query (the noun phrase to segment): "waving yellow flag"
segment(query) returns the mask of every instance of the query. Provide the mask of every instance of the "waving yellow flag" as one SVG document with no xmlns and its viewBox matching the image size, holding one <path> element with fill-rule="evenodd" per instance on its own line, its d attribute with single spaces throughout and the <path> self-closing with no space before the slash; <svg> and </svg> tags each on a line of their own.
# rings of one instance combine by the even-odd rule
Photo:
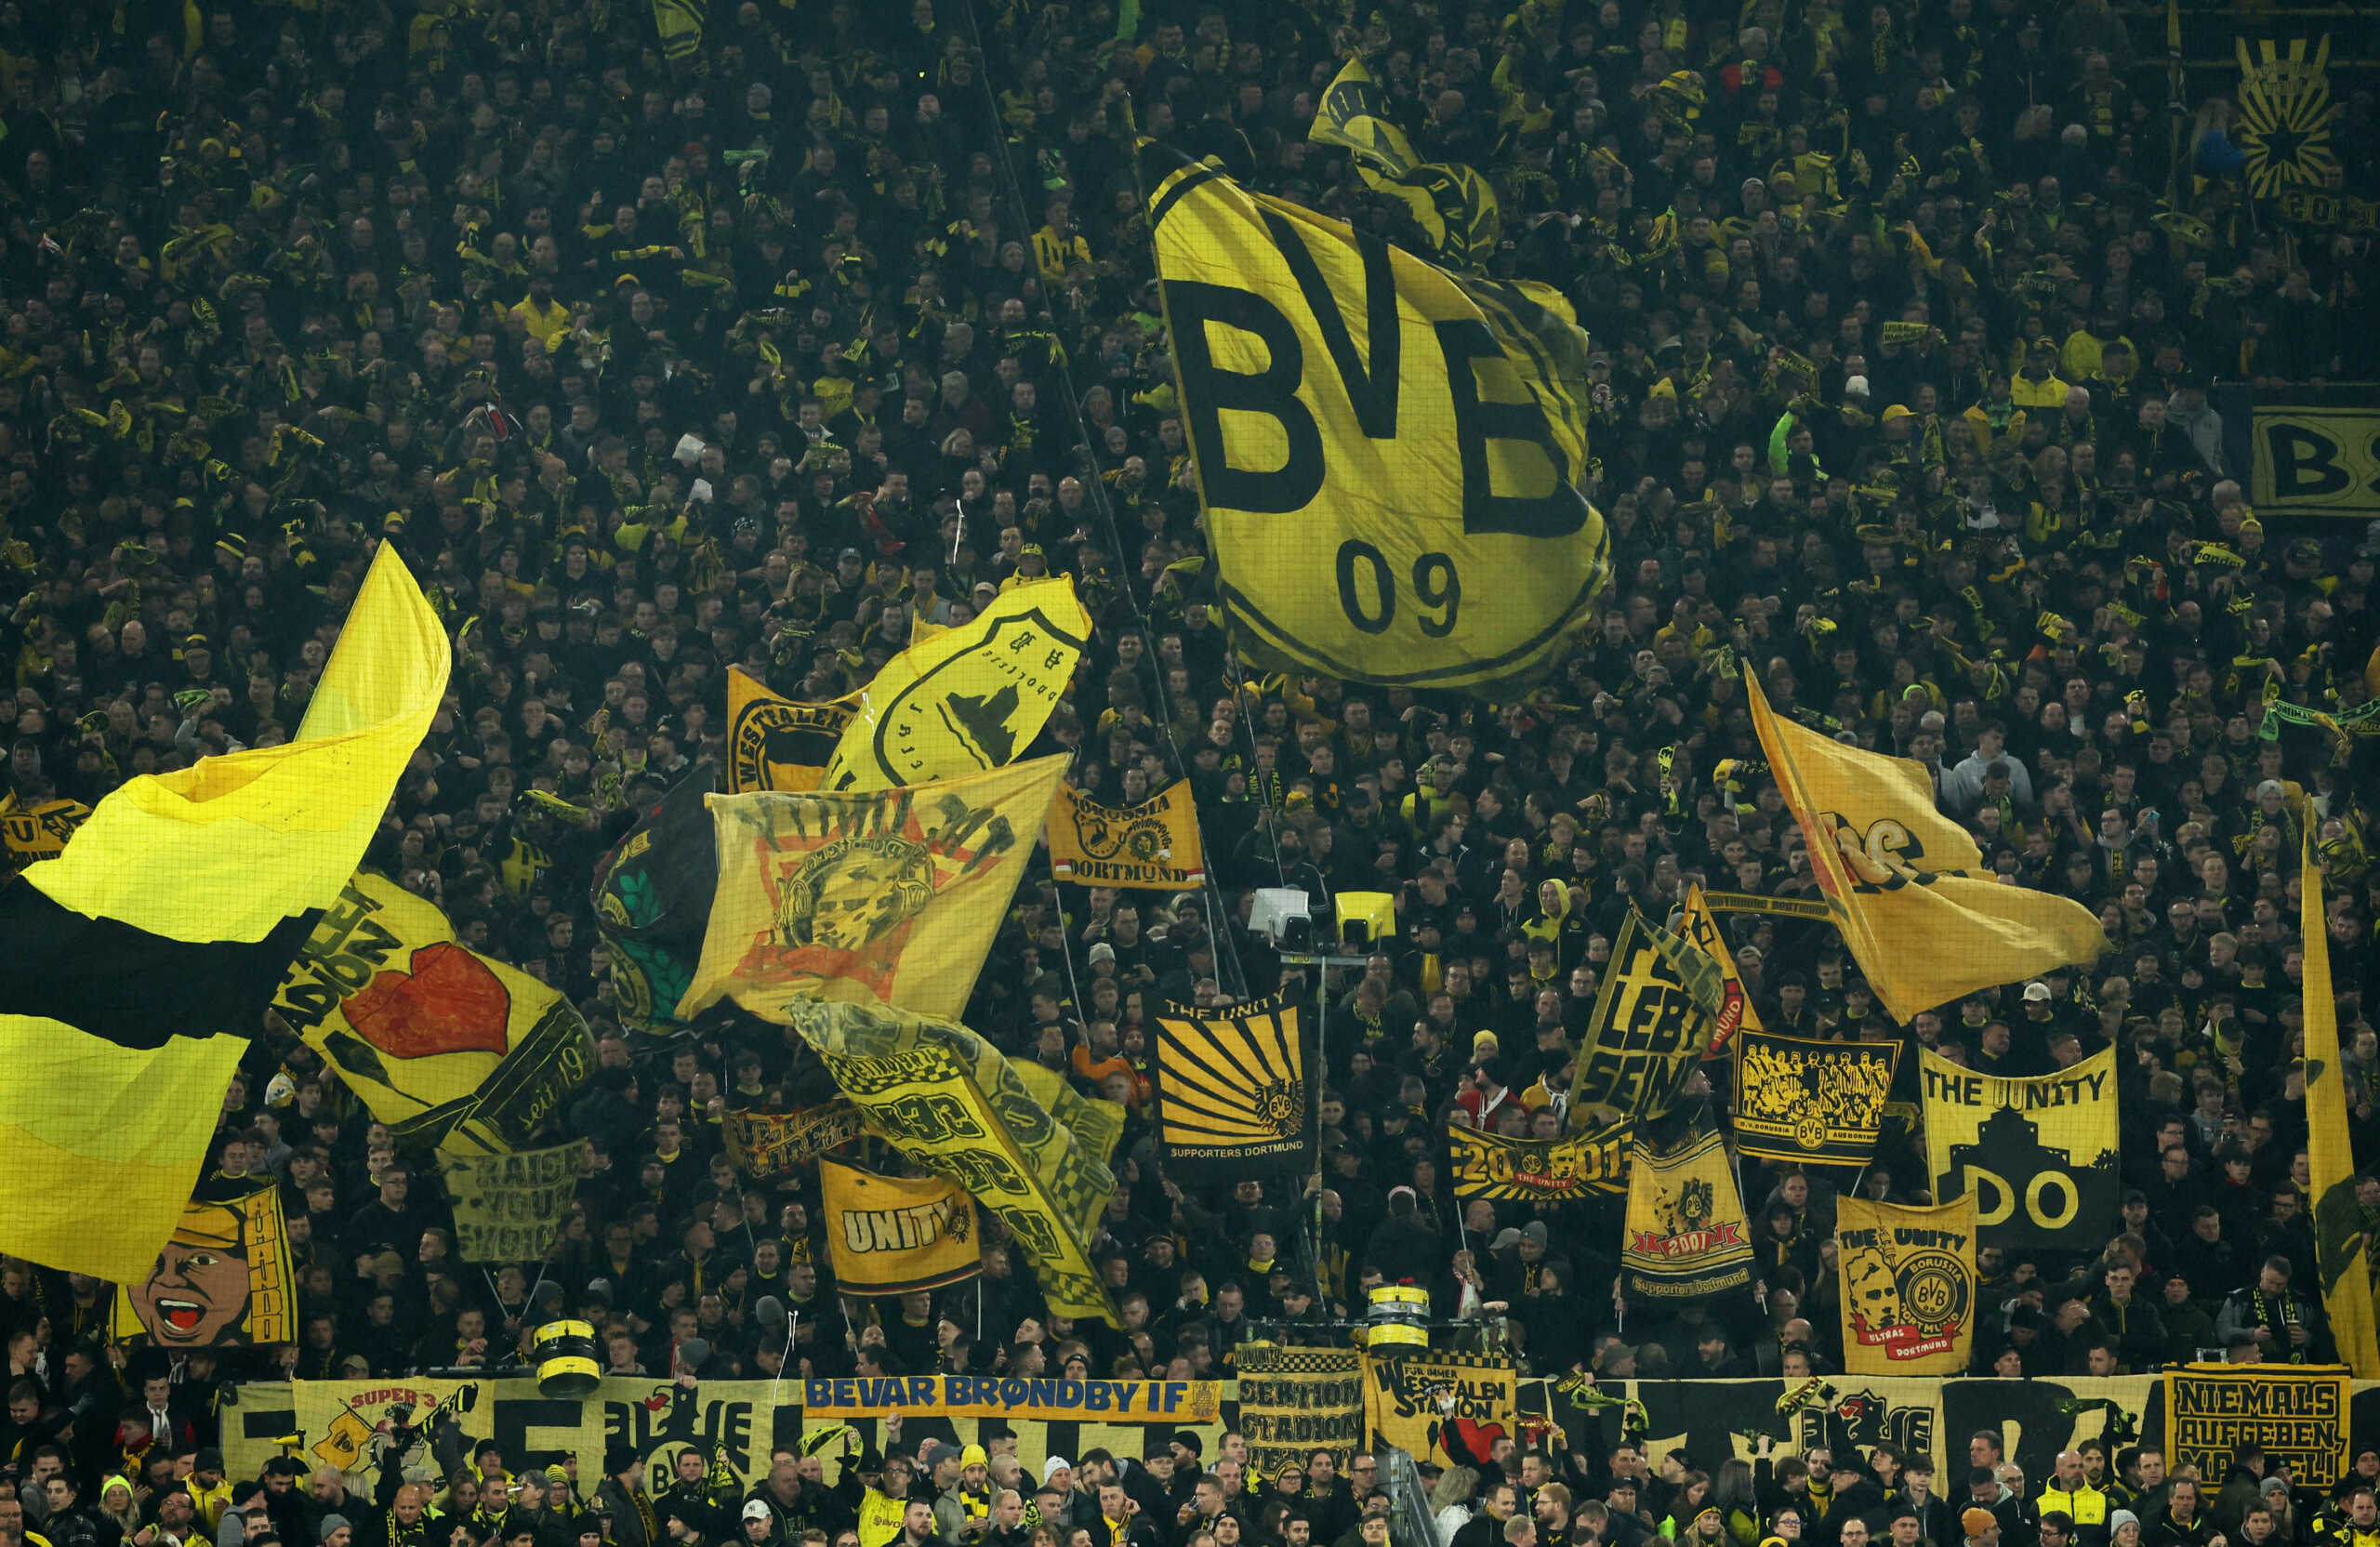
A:
<svg viewBox="0 0 2380 1547">
<path fill-rule="evenodd" d="M 2348 1129 L 2348 1113 L 2330 961 L 2321 875 L 2310 840 L 2301 853 L 2301 938 L 2304 944 L 2305 1087 L 2317 1256 L 2317 1276 L 2340 1360 L 2360 1380 L 2380 1379 L 2380 1338 L 2375 1337 L 2371 1215 L 2361 1203 Z"/>
<path fill-rule="evenodd" d="M 894 656 L 860 694 L 858 712 L 845 730 L 817 787 L 830 791 L 870 791 L 921 785 L 1005 766 L 1030 747 L 1064 691 L 1090 635 L 1091 618 L 1067 580 L 1063 578 L 1013 586 L 969 623 L 944 630 Z"/>
<path fill-rule="evenodd" d="M 694 976 L 676 1010 L 681 1021 L 731 996 L 748 1012 L 788 1025 L 787 1004 L 799 998 L 888 1003 L 932 1016 L 959 1017 L 1043 827 L 1067 759 L 1055 757 L 919 787 L 877 791 L 746 794 L 707 797 L 716 833 L 719 879 Z"/>
<path fill-rule="evenodd" d="M 104 799 L 58 857 L 34 863 L 0 894 L 0 1253 L 126 1284 L 147 1279 L 180 1221 L 219 1117 L 220 1099 L 291 958 L 307 937 L 310 912 L 334 906 L 369 841 L 443 694 L 450 664 L 446 637 L 394 549 L 384 546 L 364 584 L 296 742 L 205 760 L 190 769 L 134 779 Z"/>
<path fill-rule="evenodd" d="M 731 667 L 727 673 L 728 731 L 725 791 L 732 794 L 753 790 L 806 791 L 817 787 L 826 766 L 853 718 L 856 694 L 819 704 L 780 697 L 741 668 Z"/>
<path fill-rule="evenodd" d="M 2064 896 L 2003 883 L 1985 868 L 1974 837 L 1936 809 L 1932 779 L 1917 762 L 1852 747 L 1775 715 L 1749 667 L 1744 675 L 1753 721 L 1782 793 L 1804 834 L 1812 866 L 1831 915 L 1884 1007 L 1897 1022 L 1963 995 L 2067 965 L 2093 962 L 2107 946 L 2104 932 L 2090 910 Z"/>
</svg>

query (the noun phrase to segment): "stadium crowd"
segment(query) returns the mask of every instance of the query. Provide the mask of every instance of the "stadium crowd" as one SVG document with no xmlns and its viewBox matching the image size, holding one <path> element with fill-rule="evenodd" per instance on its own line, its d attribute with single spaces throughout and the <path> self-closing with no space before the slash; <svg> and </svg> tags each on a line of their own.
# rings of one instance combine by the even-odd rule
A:
<svg viewBox="0 0 2380 1547">
<path fill-rule="evenodd" d="M 1559 1132 L 1569 1065 L 1625 911 L 1667 917 L 1685 887 L 1804 896 L 1810 871 L 1746 720 L 1736 660 L 1812 724 L 1924 764 L 2001 874 L 2087 901 L 2110 937 L 2101 961 L 1891 1024 L 1828 931 L 1786 918 L 1728 917 L 1739 968 L 1770 1029 L 1927 1046 L 1979 1069 L 2038 1073 L 2113 1044 L 2122 1080 L 2124 1204 L 2072 1253 L 1985 1254 L 1978 1374 L 2138 1373 L 2194 1356 L 2325 1359 L 2304 1147 L 2297 845 L 2319 842 L 2360 1166 L 2380 1160 L 2380 1049 L 2363 1012 L 2380 910 L 2370 744 L 2300 729 L 2261 736 L 2268 701 L 2337 709 L 2366 699 L 2380 526 L 2267 534 L 2232 475 L 2211 384 L 2380 377 L 2370 236 L 2294 231 L 2247 198 L 2226 101 L 2165 102 L 2106 0 L 1499 3 L 722 3 L 670 47 L 633 0 L 120 4 L 0 9 L 0 625 L 7 793 L 23 812 L 292 733 L 373 544 L 396 543 L 455 632 L 453 690 L 371 860 L 587 1012 L 600 1070 L 565 1121 L 588 1144 L 582 1208 L 549 1261 L 485 1274 L 456 1263 L 440 1185 L 293 1037 L 270 1034 L 225 1096 L 212 1189 L 279 1180 L 300 1266 L 300 1338 L 284 1349 L 127 1356 L 105 1343 L 109 1288 L 18 1262 L 1 1268 L 0 1547 L 403 1547 L 988 1541 L 998 1547 L 1384 1547 L 1370 1458 L 1269 1479 L 1190 1447 L 1018 1476 L 1013 1456 L 879 1435 L 829 1488 L 813 1459 L 783 1458 L 751 1503 L 443 1457 L 439 1483 L 350 1498 L 338 1473 L 227 1480 L 214 1437 L 219 1381 L 502 1368 L 556 1307 L 591 1316 L 608 1371 L 703 1379 L 786 1369 L 757 1303 L 797 1309 L 791 1371 L 1218 1374 L 1259 1325 L 1359 1315 L 1367 1282 L 1412 1278 L 1540 1373 L 1802 1376 L 1840 1367 L 1831 1216 L 1843 1190 L 1916 1201 L 1928 1183 L 1908 1108 L 1856 1177 L 1742 1167 L 1757 1289 L 1684 1315 L 1617 1311 L 1618 1206 L 1529 1211 L 1452 1196 L 1439 1134 L 1449 1109 L 1501 1130 Z M 776 1029 L 722 1013 L 674 1037 L 626 1024 L 586 898 L 596 860 L 666 788 L 721 751 L 727 667 L 813 701 L 853 689 L 910 637 L 1041 575 L 1072 575 L 1099 629 L 1041 744 L 1111 802 L 1191 781 L 1217 883 L 1181 897 L 1026 884 L 982 976 L 969 1025 L 1134 1105 L 1099 1259 L 1124 1313 L 1118 1329 L 1052 1318 L 995 1227 L 978 1281 L 839 1306 L 805 1179 L 757 1184 L 722 1154 L 721 1114 L 821 1101 L 832 1086 Z M 1216 619 L 1127 124 L 1420 249 L 1408 214 L 1305 135 L 1323 86 L 1360 51 L 1427 155 L 1480 165 L 1500 184 L 1506 237 L 1490 268 L 1560 285 L 1592 335 L 1592 430 L 1619 579 L 1564 668 L 1529 696 L 1483 703 L 1239 670 Z M 1694 1472 L 1677 1455 L 1482 1456 L 1438 1479 L 1453 1547 L 1712 1544 L 2380 1547 L 2371 1449 L 2335 1497 L 2165 1473 L 2155 1452 L 2061 1457 L 2056 1478 L 2012 1478 L 1987 1435 L 1959 1457 L 1798 1455 Z M 1330 998 L 1322 1179 L 1185 1190 L 1158 1169 L 1143 1114 L 1152 1012 L 1270 990 L 1285 970 L 1242 921 L 1255 886 L 1398 892 L 1399 933 L 1342 982 L 1286 977 L 1294 999 Z M 2369 94 L 2334 128 L 2342 165 L 2380 166 Z"/>
</svg>

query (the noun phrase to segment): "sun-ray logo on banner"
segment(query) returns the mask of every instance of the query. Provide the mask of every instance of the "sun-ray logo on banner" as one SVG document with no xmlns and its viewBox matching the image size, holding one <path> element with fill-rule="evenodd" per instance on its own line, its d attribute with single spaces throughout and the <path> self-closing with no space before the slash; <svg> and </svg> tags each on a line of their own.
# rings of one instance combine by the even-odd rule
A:
<svg viewBox="0 0 2380 1547">
<path fill-rule="evenodd" d="M 1295 1009 L 1194 1018 L 1158 1017 L 1155 1067 L 1159 1138 L 1170 1163 L 1186 1168 L 1237 1170 L 1307 1154 L 1314 1137 L 1308 1120 L 1310 1104 Z"/>
<path fill-rule="evenodd" d="M 2293 188 L 2325 190 L 2334 186 L 2342 169 L 2332 145 L 2333 127 L 2341 109 L 2332 99 L 2327 73 L 2331 38 L 2326 34 L 2310 46 L 2302 37 L 2280 44 L 2271 39 L 2258 40 L 2254 55 L 2247 38 L 2234 39 L 2241 74 L 2238 96 L 2240 112 L 2232 132 L 2245 157 L 2244 170 L 2252 197 L 2268 199 Z"/>
</svg>

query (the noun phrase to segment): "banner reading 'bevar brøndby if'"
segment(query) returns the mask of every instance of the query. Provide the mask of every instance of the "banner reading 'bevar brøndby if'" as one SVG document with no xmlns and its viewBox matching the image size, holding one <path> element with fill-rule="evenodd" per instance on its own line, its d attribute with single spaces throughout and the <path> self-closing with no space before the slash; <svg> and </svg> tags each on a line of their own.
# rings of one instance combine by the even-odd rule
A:
<svg viewBox="0 0 2380 1547">
<path fill-rule="evenodd" d="M 805 1418 L 880 1418 L 914 1411 L 940 1416 L 1050 1421 L 1090 1420 L 1113 1423 L 1192 1424 L 1214 1421 L 1219 1410 L 1222 1384 L 1213 1381 L 1081 1380 L 958 1375 L 918 1375 L 871 1378 L 808 1379 L 800 1382 L 800 1400 Z M 787 1400 L 796 1395 L 788 1382 Z"/>
<path fill-rule="evenodd" d="M 1977 1074 L 1921 1046 L 1924 1121 L 1934 1197 L 1973 1198 L 1980 1245 L 2042 1250 L 2073 1249 L 2119 1213 L 2122 1190 L 2119 1167 L 2117 1086 L 2112 1048 L 2049 1076 L 2011 1078 Z"/>
<path fill-rule="evenodd" d="M 1053 870 L 1058 877 L 1085 884 L 1168 891 L 1197 889 L 1206 880 L 1203 849 L 1188 781 L 1183 779 L 1151 800 L 1127 809 L 1094 802 L 1069 786 L 1063 787 L 1047 829 Z"/>
<path fill-rule="evenodd" d="M 1602 517 L 1587 500 L 1587 341 L 1567 299 L 1548 285 L 1460 277 L 1337 220 L 1243 187 L 1210 165 L 1188 165 L 1144 142 L 1144 167 L 1164 308 L 1221 601 L 1241 652 L 1277 665 L 1371 683 L 1482 692 L 1540 674 L 1558 659 L 1610 579 L 1609 544 Z"/>
</svg>

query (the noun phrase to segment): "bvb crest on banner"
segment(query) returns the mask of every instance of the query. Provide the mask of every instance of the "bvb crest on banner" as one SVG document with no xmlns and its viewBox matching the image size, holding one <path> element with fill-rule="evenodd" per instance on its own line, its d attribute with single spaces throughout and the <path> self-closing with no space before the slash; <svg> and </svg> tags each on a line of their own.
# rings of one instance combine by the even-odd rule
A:
<svg viewBox="0 0 2380 1547">
<path fill-rule="evenodd" d="M 2245 156 L 2245 174 L 2251 196 L 2263 200 L 2299 188 L 2323 190 L 2334 187 L 2342 170 L 2332 146 L 2332 127 L 2340 109 L 2332 99 L 2327 73 L 2331 40 L 2326 33 L 2309 48 L 2306 39 L 2292 39 L 2284 46 L 2270 39 L 2259 40 L 2253 56 L 2248 39 L 2234 39 L 2241 74 L 2238 94 L 2239 116 L 2232 132 Z"/>
</svg>

